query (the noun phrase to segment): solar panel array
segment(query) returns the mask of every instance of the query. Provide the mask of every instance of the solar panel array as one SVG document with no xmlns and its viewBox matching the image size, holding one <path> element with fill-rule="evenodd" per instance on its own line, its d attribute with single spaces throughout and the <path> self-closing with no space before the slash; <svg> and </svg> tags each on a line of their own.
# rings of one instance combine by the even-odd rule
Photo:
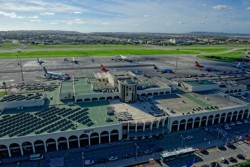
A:
<svg viewBox="0 0 250 167">
<path fill-rule="evenodd" d="M 57 131 L 64 131 L 70 129 L 76 129 L 77 123 L 83 124 L 87 126 L 91 126 L 94 124 L 88 115 L 88 109 L 86 108 L 83 109 L 79 108 L 67 108 L 51 107 L 49 108 L 35 113 L 29 112 L 24 113 L 20 113 L 13 115 L 5 115 L 0 118 L 0 137 L 7 136 L 11 137 L 16 136 L 24 136 L 32 133 L 39 134 L 47 132 L 47 133 L 51 133 Z"/>
<path fill-rule="evenodd" d="M 15 101 L 28 100 L 37 99 L 41 99 L 42 95 L 41 93 L 37 93 L 35 94 L 29 94 L 25 95 L 21 94 L 14 94 L 3 96 L 0 100 L 0 102 L 8 102 Z"/>
</svg>

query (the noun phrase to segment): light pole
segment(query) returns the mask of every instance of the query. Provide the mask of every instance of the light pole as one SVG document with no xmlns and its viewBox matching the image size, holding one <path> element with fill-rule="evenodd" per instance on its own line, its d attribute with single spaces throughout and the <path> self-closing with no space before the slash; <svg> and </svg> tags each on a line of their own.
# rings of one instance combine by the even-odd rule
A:
<svg viewBox="0 0 250 167">
<path fill-rule="evenodd" d="M 23 74 L 22 63 L 21 59 L 19 57 L 19 53 L 22 51 L 18 51 L 17 58 L 18 64 L 20 67 L 21 76 L 22 82 L 24 82 L 24 78 Z"/>
<path fill-rule="evenodd" d="M 85 163 L 84 165 L 84 152 L 82 152 L 82 167 L 84 167 Z"/>
<path fill-rule="evenodd" d="M 219 140 L 219 129 L 217 127 L 217 134 L 218 132 L 217 136 L 217 140 Z"/>
<path fill-rule="evenodd" d="M 181 135 L 182 141 L 181 145 L 183 148 L 184 140 L 183 135 Z"/>
<path fill-rule="evenodd" d="M 176 60 L 175 72 L 176 74 L 178 63 L 178 57 L 179 49 L 176 49 L 177 53 Z"/>
<path fill-rule="evenodd" d="M 135 160 L 137 160 L 137 154 L 139 147 L 136 142 L 135 145 Z"/>
</svg>

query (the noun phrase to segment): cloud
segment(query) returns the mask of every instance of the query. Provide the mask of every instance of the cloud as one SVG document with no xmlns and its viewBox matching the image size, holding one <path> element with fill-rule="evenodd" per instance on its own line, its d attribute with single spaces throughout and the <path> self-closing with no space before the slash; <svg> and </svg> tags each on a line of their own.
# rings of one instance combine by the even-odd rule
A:
<svg viewBox="0 0 250 167">
<path fill-rule="evenodd" d="M 151 15 L 145 14 L 143 17 L 147 18 L 148 17 Z"/>
<path fill-rule="evenodd" d="M 230 10 L 233 8 L 227 5 L 215 5 L 217 6 L 213 6 L 212 9 L 215 10 L 219 11 L 222 10 Z"/>
<path fill-rule="evenodd" d="M 10 18 L 14 18 L 21 19 L 26 17 L 20 16 L 19 16 L 14 12 L 7 13 L 7 12 L 0 11 L 0 15 L 4 15 L 2 16 Z"/>
<path fill-rule="evenodd" d="M 82 12 L 76 11 L 72 12 L 75 14 L 82 14 Z"/>
<path fill-rule="evenodd" d="M 41 22 L 41 20 L 39 19 L 31 19 L 28 21 L 33 22 Z"/>
<path fill-rule="evenodd" d="M 32 16 L 30 16 L 26 18 L 32 19 L 36 19 L 40 18 L 36 15 Z"/>
<path fill-rule="evenodd" d="M 247 7 L 246 10 L 250 10 L 250 7 Z"/>
<path fill-rule="evenodd" d="M 43 12 L 45 13 L 40 13 L 40 15 L 55 15 L 55 13 L 49 12 Z"/>
<path fill-rule="evenodd" d="M 57 25 L 59 23 L 55 22 L 50 22 L 49 24 L 53 25 Z"/>
</svg>

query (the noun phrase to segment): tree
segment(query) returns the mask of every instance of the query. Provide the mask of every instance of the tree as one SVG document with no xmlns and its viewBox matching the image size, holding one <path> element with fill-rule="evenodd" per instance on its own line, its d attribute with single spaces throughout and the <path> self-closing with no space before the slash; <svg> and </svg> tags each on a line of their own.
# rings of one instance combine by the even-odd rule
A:
<svg viewBox="0 0 250 167">
<path fill-rule="evenodd" d="M 5 90 L 5 94 L 7 94 L 6 87 L 6 82 L 1 83 L 3 84 Z"/>
</svg>

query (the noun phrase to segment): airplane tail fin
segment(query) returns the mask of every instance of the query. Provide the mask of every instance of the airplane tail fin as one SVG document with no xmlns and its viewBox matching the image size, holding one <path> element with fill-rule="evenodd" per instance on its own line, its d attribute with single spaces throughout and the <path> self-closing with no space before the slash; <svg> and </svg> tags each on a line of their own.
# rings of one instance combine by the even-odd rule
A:
<svg viewBox="0 0 250 167">
<path fill-rule="evenodd" d="M 101 66 L 102 69 L 104 67 L 102 63 Z"/>
<path fill-rule="evenodd" d="M 195 66 L 199 66 L 197 67 L 201 66 L 198 61 L 195 61 Z"/>
<path fill-rule="evenodd" d="M 47 74 L 47 70 L 44 66 L 43 69 L 45 73 L 46 74 Z"/>
</svg>

